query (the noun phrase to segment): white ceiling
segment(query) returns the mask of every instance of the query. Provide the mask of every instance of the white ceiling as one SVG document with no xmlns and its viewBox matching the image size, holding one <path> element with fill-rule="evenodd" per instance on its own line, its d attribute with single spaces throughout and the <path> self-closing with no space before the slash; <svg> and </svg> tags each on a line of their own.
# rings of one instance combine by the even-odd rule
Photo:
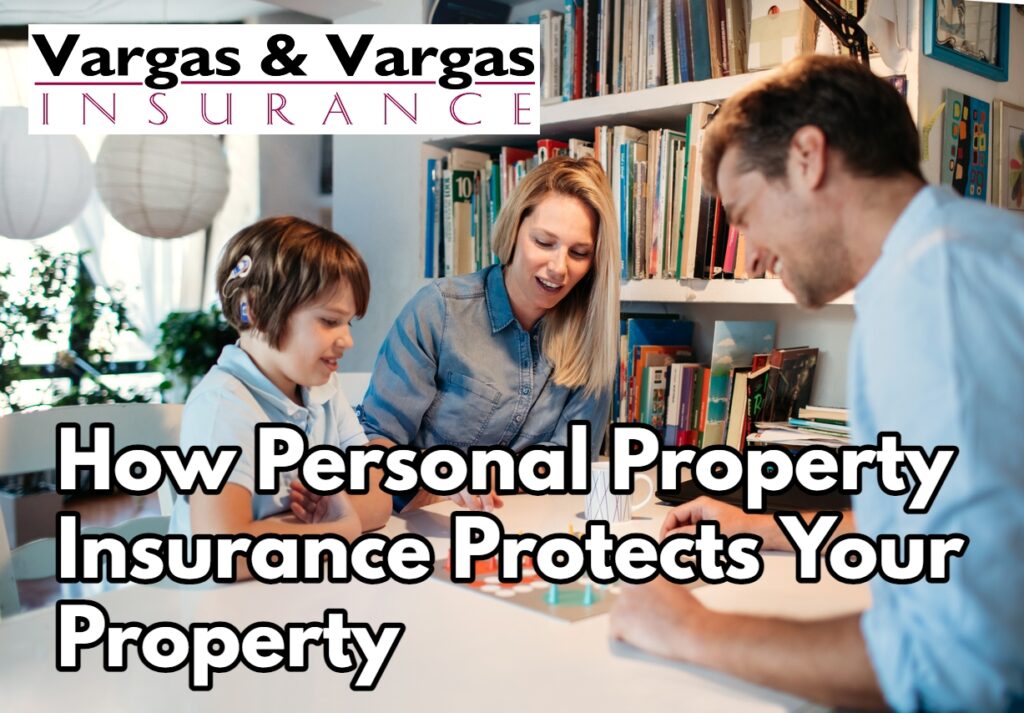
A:
<svg viewBox="0 0 1024 713">
<path fill-rule="evenodd" d="M 254 0 L 0 0 L 0 26 L 14 26 L 35 23 L 136 23 L 229 22 L 285 10 L 290 10 L 325 19 L 337 19 L 355 11 L 378 4 L 383 0 L 276 0 L 263 2 Z"/>
</svg>

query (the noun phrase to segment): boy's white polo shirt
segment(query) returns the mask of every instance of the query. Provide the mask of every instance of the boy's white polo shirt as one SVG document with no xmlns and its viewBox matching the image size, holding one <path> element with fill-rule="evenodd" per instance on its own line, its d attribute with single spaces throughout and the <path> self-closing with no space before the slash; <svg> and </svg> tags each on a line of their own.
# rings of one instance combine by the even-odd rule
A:
<svg viewBox="0 0 1024 713">
<path fill-rule="evenodd" d="M 299 406 L 281 392 L 256 366 L 248 355 L 236 344 L 224 348 L 216 364 L 203 378 L 188 398 L 183 415 L 179 442 L 183 453 L 194 447 L 206 447 L 211 453 L 223 446 L 240 446 L 241 453 L 227 482 L 241 485 L 252 493 L 253 518 L 258 520 L 289 510 L 289 486 L 295 472 L 283 474 L 275 494 L 255 494 L 255 426 L 260 423 L 288 423 L 304 431 L 309 446 L 330 445 L 343 449 L 368 442 L 353 409 L 344 397 L 337 374 L 333 374 L 325 385 L 300 389 L 304 406 Z M 188 498 L 178 496 L 169 522 L 171 533 L 191 534 Z"/>
</svg>

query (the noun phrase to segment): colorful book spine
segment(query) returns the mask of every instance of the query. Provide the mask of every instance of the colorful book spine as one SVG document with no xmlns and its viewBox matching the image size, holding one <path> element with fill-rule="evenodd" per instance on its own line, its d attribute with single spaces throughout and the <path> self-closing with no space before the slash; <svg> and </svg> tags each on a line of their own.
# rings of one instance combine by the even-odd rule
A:
<svg viewBox="0 0 1024 713">
<path fill-rule="evenodd" d="M 430 157 L 426 162 L 426 181 L 424 223 L 424 277 L 431 278 L 436 277 L 437 267 L 436 263 L 437 249 L 435 242 L 437 238 L 435 228 L 434 215 L 437 198 L 437 176 L 438 160 Z"/>
<path fill-rule="evenodd" d="M 709 26 L 707 0 L 687 0 L 686 4 L 689 11 L 689 31 L 688 35 L 692 50 L 692 78 L 695 82 L 712 78 L 711 51 L 709 34 L 708 30 Z"/>
</svg>

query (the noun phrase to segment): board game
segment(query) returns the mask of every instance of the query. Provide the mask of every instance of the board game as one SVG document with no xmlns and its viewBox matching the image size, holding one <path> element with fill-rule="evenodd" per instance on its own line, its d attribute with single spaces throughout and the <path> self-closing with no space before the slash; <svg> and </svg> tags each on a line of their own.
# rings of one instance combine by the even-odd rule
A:
<svg viewBox="0 0 1024 713">
<path fill-rule="evenodd" d="M 605 585 L 594 583 L 585 578 L 569 584 L 557 585 L 551 584 L 540 578 L 532 567 L 532 560 L 528 557 L 524 558 L 522 581 L 517 583 L 503 583 L 499 581 L 498 572 L 499 568 L 496 556 L 476 563 L 473 582 L 464 584 L 451 582 L 449 558 L 435 563 L 434 576 L 444 580 L 453 586 L 469 588 L 482 594 L 562 620 L 572 622 L 607 613 L 620 589 L 618 584 Z"/>
</svg>

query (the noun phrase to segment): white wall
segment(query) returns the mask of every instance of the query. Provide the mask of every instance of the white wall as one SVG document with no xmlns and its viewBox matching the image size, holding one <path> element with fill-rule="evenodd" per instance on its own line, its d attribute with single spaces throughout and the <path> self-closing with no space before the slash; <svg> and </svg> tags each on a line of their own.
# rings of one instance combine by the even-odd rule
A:
<svg viewBox="0 0 1024 713">
<path fill-rule="evenodd" d="M 1002 99 L 1024 107 L 1024 18 L 1010 5 L 1010 68 L 1008 82 L 996 82 L 923 55 L 923 45 L 917 44 L 915 61 L 919 64 L 919 87 L 916 101 L 919 123 L 930 116 L 943 100 L 944 89 L 949 88 L 991 103 L 995 99 Z M 941 114 L 930 134 L 928 144 L 929 159 L 923 164 L 925 176 L 930 182 L 938 183 L 940 174 L 940 159 L 942 143 L 942 119 Z M 912 16 L 916 21 L 914 37 L 920 38 L 921 0 L 913 0 L 914 12 Z M 988 194 L 990 202 L 995 202 L 992 193 L 994 175 L 990 172 L 994 166 L 990 143 Z M 990 119 L 990 131 L 994 130 Z"/>
<path fill-rule="evenodd" d="M 421 253 L 423 240 L 419 216 L 419 205 L 421 198 L 420 147 L 425 136 L 338 136 L 334 137 L 334 163 L 333 228 L 357 246 L 367 262 L 372 281 L 370 305 L 366 317 L 353 326 L 355 345 L 346 355 L 342 367 L 343 371 L 367 371 L 371 369 L 379 347 L 400 309 L 425 281 L 422 277 Z M 426 16 L 423 0 L 389 0 L 386 4 L 346 16 L 343 23 L 423 23 Z"/>
<path fill-rule="evenodd" d="M 320 151 L 321 135 L 290 135 L 259 135 L 260 218 L 281 215 L 293 215 L 321 225 L 331 205 L 330 196 L 320 196 Z M 261 15 L 253 20 L 259 24 L 329 24 L 326 20 L 297 12 L 279 11 Z"/>
<path fill-rule="evenodd" d="M 320 135 L 260 135 L 259 140 L 260 157 L 259 162 L 260 188 L 261 197 L 260 218 L 278 215 L 294 215 L 318 224 L 323 224 L 322 218 L 331 206 L 331 197 L 320 195 Z M 325 222 L 326 227 L 331 227 L 330 222 Z"/>
</svg>

